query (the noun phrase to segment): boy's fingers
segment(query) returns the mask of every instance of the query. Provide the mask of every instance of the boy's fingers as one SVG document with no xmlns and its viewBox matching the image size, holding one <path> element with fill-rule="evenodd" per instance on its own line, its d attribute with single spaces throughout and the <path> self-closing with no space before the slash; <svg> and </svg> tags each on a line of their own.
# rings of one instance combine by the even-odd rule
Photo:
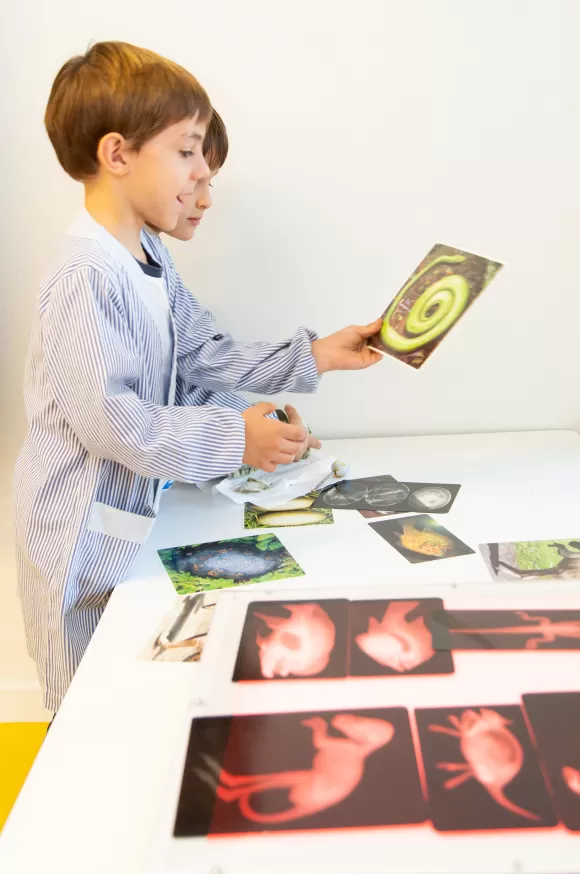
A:
<svg viewBox="0 0 580 874">
<path fill-rule="evenodd" d="M 284 423 L 280 423 L 280 433 L 282 438 L 286 440 L 298 443 L 302 442 L 307 438 L 307 433 L 303 426 L 295 425 Z"/>
<path fill-rule="evenodd" d="M 357 330 L 359 331 L 360 335 L 364 337 L 368 337 L 372 336 L 381 330 L 383 318 L 379 318 L 374 322 L 368 325 L 359 327 L 357 325 Z"/>
<path fill-rule="evenodd" d="M 312 436 L 309 436 L 308 442 L 308 446 L 309 448 L 320 449 L 322 445 L 321 441 L 316 438 Z"/>
<path fill-rule="evenodd" d="M 282 439 L 277 446 L 277 450 L 286 453 L 290 453 L 294 456 L 300 451 L 304 441 L 291 441 Z"/>
<path fill-rule="evenodd" d="M 294 462 L 296 456 L 294 451 L 288 452 L 281 450 L 274 456 L 273 461 L 278 464 L 289 464 Z"/>
<path fill-rule="evenodd" d="M 364 366 L 368 367 L 373 365 L 377 363 L 383 359 L 383 357 L 380 353 L 370 349 L 365 350 L 367 360 Z"/>
<path fill-rule="evenodd" d="M 259 414 L 263 416 L 267 416 L 268 415 L 276 410 L 276 405 L 269 402 L 260 402 L 256 404 L 250 409 L 254 410 Z"/>
</svg>

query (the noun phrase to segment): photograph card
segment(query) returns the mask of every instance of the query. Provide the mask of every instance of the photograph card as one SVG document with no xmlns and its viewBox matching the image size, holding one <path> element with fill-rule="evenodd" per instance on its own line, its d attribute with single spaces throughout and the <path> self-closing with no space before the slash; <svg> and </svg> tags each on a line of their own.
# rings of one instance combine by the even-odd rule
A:
<svg viewBox="0 0 580 874">
<path fill-rule="evenodd" d="M 420 369 L 451 329 L 462 317 L 489 284 L 501 268 L 502 264 L 457 248 L 438 243 L 434 245 L 391 302 L 383 314 L 383 322 L 380 332 L 369 340 L 369 346 L 385 355 L 391 356 L 415 369 Z"/>
<path fill-rule="evenodd" d="M 368 526 L 383 538 L 411 563 L 416 563 L 473 554 L 474 550 L 469 547 L 429 515 L 418 515 L 400 519 L 371 522 Z"/>
<path fill-rule="evenodd" d="M 158 554 L 168 575 L 178 594 L 187 594 L 207 590 L 214 590 L 251 583 L 269 582 L 303 576 L 304 572 L 275 534 L 264 533 L 259 535 L 158 550 Z"/>
</svg>

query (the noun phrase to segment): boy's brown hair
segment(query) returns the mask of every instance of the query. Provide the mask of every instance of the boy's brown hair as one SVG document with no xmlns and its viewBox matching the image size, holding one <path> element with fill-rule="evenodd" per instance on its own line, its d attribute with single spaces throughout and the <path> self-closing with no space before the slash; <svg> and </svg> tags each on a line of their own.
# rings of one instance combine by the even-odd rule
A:
<svg viewBox="0 0 580 874">
<path fill-rule="evenodd" d="M 229 143 L 226 128 L 222 118 L 217 111 L 213 109 L 211 118 L 207 127 L 203 145 L 203 154 L 209 167 L 212 172 L 221 168 L 226 160 L 229 148 Z"/>
<path fill-rule="evenodd" d="M 212 112 L 209 97 L 194 77 L 182 67 L 151 51 L 121 42 L 102 42 L 94 44 L 83 56 L 74 57 L 63 65 L 52 86 L 45 115 L 46 129 L 59 161 L 66 172 L 77 181 L 86 181 L 98 172 L 97 148 L 103 136 L 114 131 L 125 137 L 136 150 L 167 127 L 184 119 L 196 116 L 202 122 L 210 119 Z"/>
</svg>

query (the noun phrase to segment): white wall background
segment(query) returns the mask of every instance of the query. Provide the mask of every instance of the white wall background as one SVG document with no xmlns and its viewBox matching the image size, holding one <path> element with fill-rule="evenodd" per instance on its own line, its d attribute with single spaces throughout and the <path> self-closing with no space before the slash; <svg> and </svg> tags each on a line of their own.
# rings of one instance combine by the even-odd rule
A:
<svg viewBox="0 0 580 874">
<path fill-rule="evenodd" d="M 433 242 L 441 241 L 504 261 L 507 266 L 419 373 L 390 359 L 366 374 L 330 374 L 316 397 L 299 399 L 299 407 L 321 437 L 579 427 L 580 423 L 580 294 L 577 256 L 580 238 L 580 3 L 572 0 L 293 0 L 290 4 L 268 0 L 140 0 L 100 0 L 99 4 L 33 0 L 3 5 L 0 14 L 1 161 L 0 165 L 2 282 L 0 332 L 3 571 L 0 577 L 0 687 L 34 688 L 34 670 L 25 657 L 14 585 L 7 492 L 10 470 L 24 432 L 20 379 L 37 287 L 58 238 L 81 204 L 81 190 L 61 172 L 42 127 L 42 115 L 52 79 L 66 57 L 84 51 L 91 39 L 122 39 L 154 49 L 186 65 L 202 82 L 228 125 L 232 153 L 215 186 L 215 206 L 192 244 L 172 245 L 181 271 L 195 294 L 214 310 L 221 324 L 241 339 L 279 339 L 302 323 L 328 333 L 352 321 L 365 322 L 376 318 Z"/>
</svg>

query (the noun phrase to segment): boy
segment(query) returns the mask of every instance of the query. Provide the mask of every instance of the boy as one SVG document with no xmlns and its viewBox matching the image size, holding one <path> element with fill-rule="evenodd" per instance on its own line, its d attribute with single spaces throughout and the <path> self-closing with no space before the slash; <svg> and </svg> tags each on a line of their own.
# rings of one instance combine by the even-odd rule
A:
<svg viewBox="0 0 580 874">
<path fill-rule="evenodd" d="M 168 235 L 181 241 L 188 241 L 192 239 L 206 211 L 211 208 L 213 203 L 211 193 L 212 181 L 224 165 L 229 151 L 229 143 L 226 128 L 222 118 L 214 107 L 206 132 L 203 145 L 203 154 L 210 172 L 196 182 L 195 189 L 191 196 L 185 198 L 185 211 L 181 214 L 175 227 Z M 176 403 L 183 405 L 197 405 L 201 403 L 211 403 L 244 411 L 251 405 L 241 396 L 230 393 L 208 393 L 202 397 L 200 388 L 196 388 L 193 393 L 184 392 L 176 399 Z M 307 456 L 311 448 L 320 448 L 320 441 L 307 433 L 304 442 L 300 445 L 295 457 L 296 461 Z M 304 425 L 294 406 L 286 405 L 285 410 L 291 424 Z M 154 232 L 158 234 L 160 229 L 154 228 Z"/>
<path fill-rule="evenodd" d="M 41 287 L 24 382 L 29 431 L 15 467 L 16 541 L 20 589 L 29 650 L 37 664 L 48 710 L 57 710 L 115 585 L 126 577 L 154 521 L 163 484 L 168 478 L 192 483 L 226 474 L 244 463 L 267 470 L 293 460 L 305 434 L 303 428 L 267 418 L 274 405 L 261 403 L 242 412 L 215 405 L 175 406 L 175 396 L 198 386 L 207 391 L 312 392 L 324 371 L 368 367 L 381 357 L 366 347 L 366 339 L 379 329 L 379 322 L 364 328 L 348 328 L 322 340 L 300 328 L 289 342 L 242 344 L 216 329 L 211 317 L 184 287 L 167 252 L 142 233 L 145 223 L 170 232 L 184 210 L 184 200 L 209 170 L 200 150 L 212 109 L 205 91 L 187 71 L 153 53 L 121 42 L 96 43 L 84 56 L 70 59 L 59 72 L 52 87 L 44 122 L 62 168 L 85 186 L 85 209 L 67 233 L 62 253 Z"/>
<path fill-rule="evenodd" d="M 205 213 L 212 205 L 211 191 L 212 181 L 224 164 L 229 150 L 229 145 L 225 123 L 214 108 L 207 127 L 203 145 L 203 155 L 209 168 L 209 173 L 196 182 L 195 189 L 191 195 L 183 198 L 185 208 L 173 230 L 167 234 L 183 242 L 191 240 Z M 233 393 L 219 393 L 203 391 L 198 385 L 189 391 L 182 383 L 175 401 L 179 406 L 209 404 L 230 407 L 243 412 L 252 405 L 241 396 Z M 320 448 L 321 443 L 307 432 L 303 443 L 299 445 L 294 461 L 307 456 L 311 448 Z M 302 420 L 294 407 L 287 405 L 285 409 L 290 423 L 303 426 Z M 156 236 L 160 233 L 160 228 L 150 228 Z M 247 469 L 247 467 L 231 473 L 233 475 Z"/>
</svg>

